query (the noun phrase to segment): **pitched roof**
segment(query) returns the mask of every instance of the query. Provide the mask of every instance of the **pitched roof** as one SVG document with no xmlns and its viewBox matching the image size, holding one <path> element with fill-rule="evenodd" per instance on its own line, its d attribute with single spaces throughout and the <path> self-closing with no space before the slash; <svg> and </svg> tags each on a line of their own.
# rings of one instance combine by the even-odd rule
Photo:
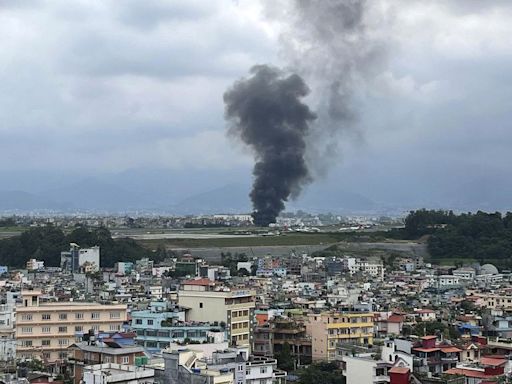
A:
<svg viewBox="0 0 512 384">
<path fill-rule="evenodd" d="M 507 360 L 503 358 L 493 357 L 482 357 L 480 358 L 480 362 L 482 365 L 486 365 L 495 367 L 503 365 L 507 362 Z"/>
</svg>

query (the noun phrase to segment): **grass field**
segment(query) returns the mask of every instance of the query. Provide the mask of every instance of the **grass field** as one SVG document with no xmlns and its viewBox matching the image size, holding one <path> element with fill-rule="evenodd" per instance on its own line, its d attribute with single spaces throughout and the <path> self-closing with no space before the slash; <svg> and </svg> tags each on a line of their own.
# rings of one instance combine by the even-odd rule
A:
<svg viewBox="0 0 512 384">
<path fill-rule="evenodd" d="M 276 246 L 311 245 L 327 245 L 336 243 L 341 241 L 356 242 L 360 241 L 365 242 L 386 241 L 382 236 L 368 233 L 294 233 L 284 234 L 276 236 L 241 237 L 223 238 L 201 239 L 178 238 L 166 239 L 136 240 L 145 247 L 154 249 L 160 246 L 170 248 L 194 248 L 213 247 Z"/>
</svg>

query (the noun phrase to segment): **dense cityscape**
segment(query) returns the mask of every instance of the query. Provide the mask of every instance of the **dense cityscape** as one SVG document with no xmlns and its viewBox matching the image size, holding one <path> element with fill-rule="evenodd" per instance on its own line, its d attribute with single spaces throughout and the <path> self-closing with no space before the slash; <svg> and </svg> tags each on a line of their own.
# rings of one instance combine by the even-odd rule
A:
<svg viewBox="0 0 512 384">
<path fill-rule="evenodd" d="M 88 219 L 65 217 L 5 217 L 1 220 L 0 261 L 5 261 L 7 243 L 17 240 L 30 253 L 20 254 L 19 262 L 0 266 L 1 307 L 0 316 L 0 359 L 5 382 L 95 383 L 99 381 L 129 383 L 319 383 L 473 383 L 494 382 L 507 379 L 512 370 L 508 356 L 511 352 L 512 272 L 506 267 L 510 259 L 488 254 L 482 258 L 438 258 L 439 239 L 462 226 L 476 244 L 479 239 L 498 235 L 503 242 L 511 231 L 508 215 L 490 214 L 458 215 L 451 212 L 419 210 L 403 218 L 349 217 L 324 216 L 330 220 L 325 226 L 317 215 L 286 214 L 273 227 L 266 229 L 247 225 L 251 215 L 224 215 L 216 217 L 161 218 L 93 217 Z M 212 242 L 220 240 L 236 243 L 207 247 L 202 244 L 185 249 L 180 240 Z M 178 232 L 161 231 L 184 221 L 202 225 L 188 230 L 180 223 Z M 309 227 L 297 217 L 316 223 L 317 227 Z M 244 249 L 249 239 L 260 242 Z M 57 239 L 57 231 L 63 231 L 63 239 Z M 47 243 L 47 236 L 54 238 L 50 247 Z M 113 240 L 110 232 L 119 233 Z"/>
<path fill-rule="evenodd" d="M 512 0 L 0 0 L 0 384 L 512 384 L 512 85 Z"/>
</svg>

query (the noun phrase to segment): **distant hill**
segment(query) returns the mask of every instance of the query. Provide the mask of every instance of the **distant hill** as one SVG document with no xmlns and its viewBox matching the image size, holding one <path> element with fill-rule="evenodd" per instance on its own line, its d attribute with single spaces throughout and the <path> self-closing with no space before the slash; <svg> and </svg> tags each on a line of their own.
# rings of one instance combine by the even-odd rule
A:
<svg viewBox="0 0 512 384">
<path fill-rule="evenodd" d="M 194 195 L 182 200 L 170 209 L 179 214 L 197 214 L 232 213 L 249 212 L 252 210 L 249 195 L 249 188 L 239 184 L 230 184 L 205 192 Z"/>
<path fill-rule="evenodd" d="M 64 204 L 60 204 L 53 200 L 23 191 L 0 191 L 0 210 L 6 211 L 21 210 L 19 211 L 42 210 L 46 209 L 51 210 L 58 210 L 66 208 Z"/>
<path fill-rule="evenodd" d="M 194 195 L 173 206 L 173 209 L 178 213 L 202 213 L 206 214 L 217 213 L 229 213 L 250 212 L 252 208 L 251 202 L 249 197 L 250 187 L 237 184 L 231 184 L 206 192 Z M 287 205 L 287 209 L 295 210 L 300 209 L 312 212 L 338 212 L 369 211 L 376 208 L 376 203 L 364 195 L 343 190 L 328 190 L 312 186 L 296 201 L 290 201 Z"/>
<path fill-rule="evenodd" d="M 118 186 L 97 180 L 93 178 L 88 178 L 76 182 L 44 191 L 40 194 L 50 200 L 66 202 L 65 205 L 69 208 L 89 210 L 122 211 L 135 209 L 146 208 L 147 201 L 141 201 L 137 194 Z"/>
</svg>

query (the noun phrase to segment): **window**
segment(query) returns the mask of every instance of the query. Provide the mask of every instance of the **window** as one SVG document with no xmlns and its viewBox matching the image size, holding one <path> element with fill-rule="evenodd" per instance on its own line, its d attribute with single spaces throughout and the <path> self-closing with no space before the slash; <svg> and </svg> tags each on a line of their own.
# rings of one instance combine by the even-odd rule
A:
<svg viewBox="0 0 512 384">
<path fill-rule="evenodd" d="M 111 312 L 110 314 L 110 318 L 113 319 L 120 319 L 120 312 Z"/>
<path fill-rule="evenodd" d="M 120 325 L 110 325 L 110 331 L 119 331 L 120 329 Z"/>
<path fill-rule="evenodd" d="M 100 329 L 99 325 L 93 325 L 92 328 L 95 332 L 96 330 L 96 332 L 100 330 Z"/>
<path fill-rule="evenodd" d="M 244 310 L 243 312 L 243 316 L 248 316 L 248 310 Z"/>
<path fill-rule="evenodd" d="M 50 346 L 51 342 L 51 340 L 42 340 L 41 343 L 42 346 Z"/>
<path fill-rule="evenodd" d="M 42 327 L 42 333 L 49 333 L 51 332 L 51 328 L 49 327 Z"/>
<path fill-rule="evenodd" d="M 32 333 L 32 327 L 23 327 L 21 328 L 22 332 L 22 333 L 27 334 Z"/>
<path fill-rule="evenodd" d="M 136 319 L 135 322 L 135 324 L 140 325 L 142 325 L 142 319 Z"/>
<path fill-rule="evenodd" d="M 67 352 L 59 352 L 59 359 L 65 360 L 69 357 L 68 356 Z"/>
<path fill-rule="evenodd" d="M 92 313 L 91 314 L 91 319 L 94 319 L 92 320 L 97 319 L 95 320 L 100 319 L 100 313 L 94 312 Z"/>
<path fill-rule="evenodd" d="M 121 364 L 129 364 L 129 356 L 122 356 L 121 359 Z"/>
<path fill-rule="evenodd" d="M 42 314 L 42 320 L 51 320 L 51 314 Z"/>
<path fill-rule="evenodd" d="M 84 313 L 75 313 L 75 319 L 84 319 Z"/>
<path fill-rule="evenodd" d="M 83 330 L 83 326 L 75 326 L 75 332 L 82 332 Z"/>
<path fill-rule="evenodd" d="M 260 373 L 266 373 L 267 369 L 267 367 L 261 367 L 260 369 Z"/>
<path fill-rule="evenodd" d="M 59 339 L 58 342 L 59 346 L 63 346 L 68 345 L 68 339 Z"/>
<path fill-rule="evenodd" d="M 203 308 L 203 304 L 201 301 L 199 304 L 199 308 Z"/>
<path fill-rule="evenodd" d="M 33 317 L 32 318 L 32 314 L 22 314 L 21 318 L 23 319 L 21 320 L 27 321 L 31 321 Z"/>
<path fill-rule="evenodd" d="M 108 356 L 104 356 L 104 359 L 103 359 L 105 363 L 111 363 L 112 361 L 112 356 L 106 355 Z"/>
<path fill-rule="evenodd" d="M 67 333 L 67 327 L 65 326 L 61 326 L 58 328 L 58 332 L 61 333 Z"/>
<path fill-rule="evenodd" d="M 149 325 L 153 325 L 153 320 L 149 319 L 147 321 L 148 326 Z"/>
<path fill-rule="evenodd" d="M 43 360 L 49 360 L 51 356 L 51 353 L 49 352 L 43 352 L 42 354 Z"/>
<path fill-rule="evenodd" d="M 60 313 L 59 316 L 59 320 L 67 320 L 67 314 L 65 313 Z"/>
<path fill-rule="evenodd" d="M 23 340 L 21 343 L 22 347 L 32 347 L 33 343 L 32 345 L 32 340 Z"/>
</svg>

